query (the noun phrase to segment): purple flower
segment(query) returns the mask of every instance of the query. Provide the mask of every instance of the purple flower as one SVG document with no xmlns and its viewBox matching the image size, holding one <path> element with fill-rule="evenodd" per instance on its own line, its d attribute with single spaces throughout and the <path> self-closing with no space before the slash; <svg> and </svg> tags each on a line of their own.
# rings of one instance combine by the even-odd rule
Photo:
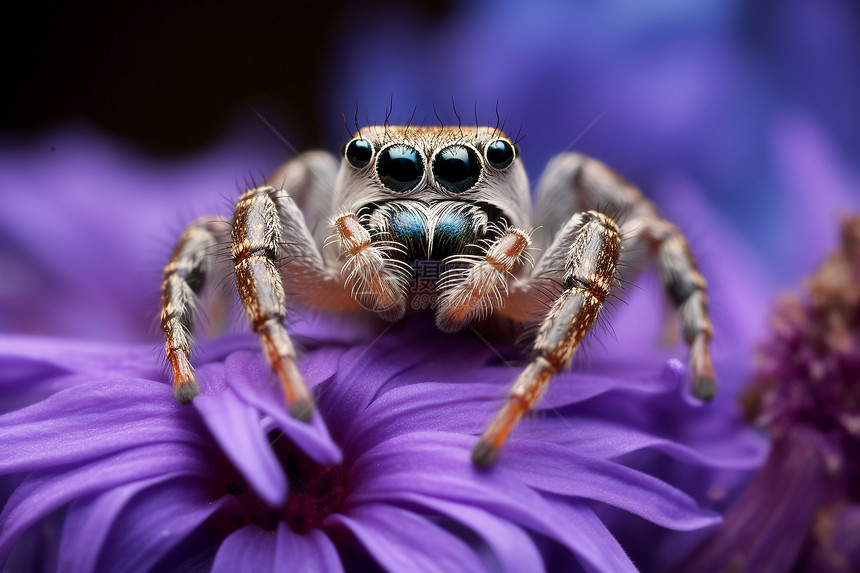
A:
<svg viewBox="0 0 860 573">
<path fill-rule="evenodd" d="M 772 322 L 773 333 L 760 350 L 760 362 L 754 379 L 744 395 L 749 417 L 770 431 L 774 442 L 768 461 L 727 515 L 726 522 L 691 555 L 684 569 L 692 571 L 714 571 L 729 568 L 776 571 L 853 571 L 860 560 L 860 501 L 856 485 L 860 476 L 860 274 L 860 214 L 844 219 L 840 244 L 805 282 L 804 295 L 785 295 L 777 303 Z"/>
<path fill-rule="evenodd" d="M 68 505 L 56 555 L 60 570 L 151 570 L 211 563 L 214 571 L 258 570 L 286 560 L 294 566 L 334 571 L 370 559 L 386 569 L 535 571 L 574 560 L 587 570 L 633 570 L 633 564 L 595 512 L 594 505 L 620 508 L 666 528 L 694 531 L 720 519 L 679 489 L 617 461 L 638 451 L 658 450 L 681 463 L 711 469 L 744 470 L 757 464 L 762 444 L 722 407 L 707 409 L 685 403 L 682 391 L 683 367 L 675 360 L 651 374 L 603 374 L 605 364 L 589 373 L 559 376 L 534 418 L 517 428 L 494 470 L 482 473 L 470 464 L 470 449 L 516 372 L 475 337 L 455 341 L 426 336 L 427 324 L 406 324 L 374 341 L 356 345 L 303 338 L 308 353 L 301 365 L 332 436 L 317 417 L 309 427 L 288 417 L 252 336 L 229 337 L 203 344 L 198 359 L 203 392 L 190 407 L 177 406 L 150 347 L 86 344 L 26 337 L 3 337 L 0 359 L 6 373 L 0 393 L 13 399 L 27 380 L 51 395 L 0 418 L 3 474 L 28 472 L 0 514 L 0 554 L 14 566 L 34 558 L 20 538 L 30 528 Z M 658 423 L 667 415 L 674 417 L 671 425 Z"/>
<path fill-rule="evenodd" d="M 45 333 L 105 340 L 150 341 L 157 324 L 158 282 L 164 265 L 183 227 L 197 216 L 221 212 L 244 180 L 274 169 L 283 158 L 280 146 L 260 144 L 277 139 L 254 125 L 241 129 L 208 151 L 179 160 L 161 161 L 145 157 L 126 142 L 108 138 L 79 126 L 68 126 L 25 141 L 8 137 L 0 141 L 0 263 L 5 271 L 0 286 L 0 332 Z"/>
</svg>

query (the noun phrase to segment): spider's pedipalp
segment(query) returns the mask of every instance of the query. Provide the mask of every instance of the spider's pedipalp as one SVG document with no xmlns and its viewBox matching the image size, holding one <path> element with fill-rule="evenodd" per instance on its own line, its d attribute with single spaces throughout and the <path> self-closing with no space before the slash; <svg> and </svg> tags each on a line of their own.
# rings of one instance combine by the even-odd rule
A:
<svg viewBox="0 0 860 573">
<path fill-rule="evenodd" d="M 504 290 L 506 299 L 508 291 L 508 278 L 515 265 L 521 261 L 531 241 L 528 233 L 520 228 L 508 227 L 501 236 L 494 240 L 486 249 L 483 255 L 466 257 L 462 256 L 452 257 L 445 262 L 457 262 L 470 265 L 464 268 L 454 268 L 444 272 L 438 283 L 444 289 L 439 299 L 436 314 L 436 327 L 445 332 L 455 332 L 471 322 L 484 318 L 503 303 L 504 299 L 500 291 Z"/>
<path fill-rule="evenodd" d="M 339 238 L 341 249 L 346 259 L 341 272 L 345 275 L 345 282 L 355 300 L 364 307 L 375 312 L 387 320 L 399 320 L 406 312 L 406 292 L 411 269 L 407 272 L 402 262 L 390 255 L 402 249 L 398 245 L 374 243 L 371 233 L 361 223 L 355 213 L 346 212 L 338 215 L 332 223 Z"/>
</svg>

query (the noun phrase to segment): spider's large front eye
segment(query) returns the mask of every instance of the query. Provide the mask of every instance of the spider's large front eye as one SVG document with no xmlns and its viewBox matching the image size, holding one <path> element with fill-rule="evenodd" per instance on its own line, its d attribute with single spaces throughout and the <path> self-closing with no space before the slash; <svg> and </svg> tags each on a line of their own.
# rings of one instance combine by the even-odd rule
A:
<svg viewBox="0 0 860 573">
<path fill-rule="evenodd" d="M 433 174 L 437 182 L 450 192 L 461 193 L 475 185 L 479 178 L 481 170 L 479 158 L 471 147 L 460 145 L 452 145 L 440 151 L 436 156 L 433 162 Z"/>
<path fill-rule="evenodd" d="M 360 138 L 352 140 L 348 143 L 345 149 L 345 156 L 348 162 L 354 167 L 359 169 L 365 167 L 371 160 L 373 153 L 373 147 L 371 142 L 365 139 Z"/>
<path fill-rule="evenodd" d="M 424 163 L 422 157 L 415 148 L 402 144 L 396 144 L 384 149 L 380 154 L 377 164 L 377 172 L 383 184 L 390 189 L 396 192 L 405 192 L 415 187 L 422 180 L 424 171 Z"/>
<path fill-rule="evenodd" d="M 488 162 L 494 169 L 505 169 L 512 163 L 515 156 L 515 152 L 513 146 L 506 140 L 502 139 L 498 139 L 487 145 L 485 149 L 485 155 Z"/>
</svg>

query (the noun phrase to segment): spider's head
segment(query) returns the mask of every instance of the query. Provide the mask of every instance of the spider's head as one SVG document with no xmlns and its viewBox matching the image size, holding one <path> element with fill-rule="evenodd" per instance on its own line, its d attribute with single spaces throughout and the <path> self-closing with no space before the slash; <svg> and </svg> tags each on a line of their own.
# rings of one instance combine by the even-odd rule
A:
<svg viewBox="0 0 860 573">
<path fill-rule="evenodd" d="M 430 202 L 455 201 L 489 206 L 514 226 L 529 226 L 531 211 L 528 180 L 519 157 L 519 148 L 497 128 L 487 127 L 476 128 L 393 126 L 372 126 L 360 130 L 343 148 L 341 167 L 337 184 L 337 210 L 358 212 L 364 207 L 405 200 Z"/>
</svg>

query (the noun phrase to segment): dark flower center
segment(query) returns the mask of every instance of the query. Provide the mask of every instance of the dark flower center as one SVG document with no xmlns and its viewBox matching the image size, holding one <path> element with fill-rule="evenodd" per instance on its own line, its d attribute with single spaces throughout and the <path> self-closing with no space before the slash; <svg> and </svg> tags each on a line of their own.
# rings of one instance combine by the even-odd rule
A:
<svg viewBox="0 0 860 573">
<path fill-rule="evenodd" d="M 347 492 L 344 468 L 340 466 L 329 468 L 321 466 L 296 449 L 287 453 L 285 466 L 290 486 L 289 495 L 286 505 L 281 511 L 281 520 L 287 523 L 294 532 L 301 534 L 320 526 L 326 517 L 340 510 Z"/>
<path fill-rule="evenodd" d="M 244 510 L 239 514 L 233 514 L 228 517 L 222 516 L 222 526 L 230 531 L 252 523 L 266 530 L 275 531 L 280 523 L 285 523 L 298 535 L 321 526 L 326 517 L 339 511 L 342 506 L 347 493 L 346 472 L 342 466 L 330 467 L 321 466 L 303 453 L 281 432 L 271 432 L 269 436 L 270 443 L 288 479 L 289 491 L 287 501 L 280 507 L 273 507 L 264 502 L 231 465 L 221 495 L 225 494 L 237 498 Z"/>
</svg>

